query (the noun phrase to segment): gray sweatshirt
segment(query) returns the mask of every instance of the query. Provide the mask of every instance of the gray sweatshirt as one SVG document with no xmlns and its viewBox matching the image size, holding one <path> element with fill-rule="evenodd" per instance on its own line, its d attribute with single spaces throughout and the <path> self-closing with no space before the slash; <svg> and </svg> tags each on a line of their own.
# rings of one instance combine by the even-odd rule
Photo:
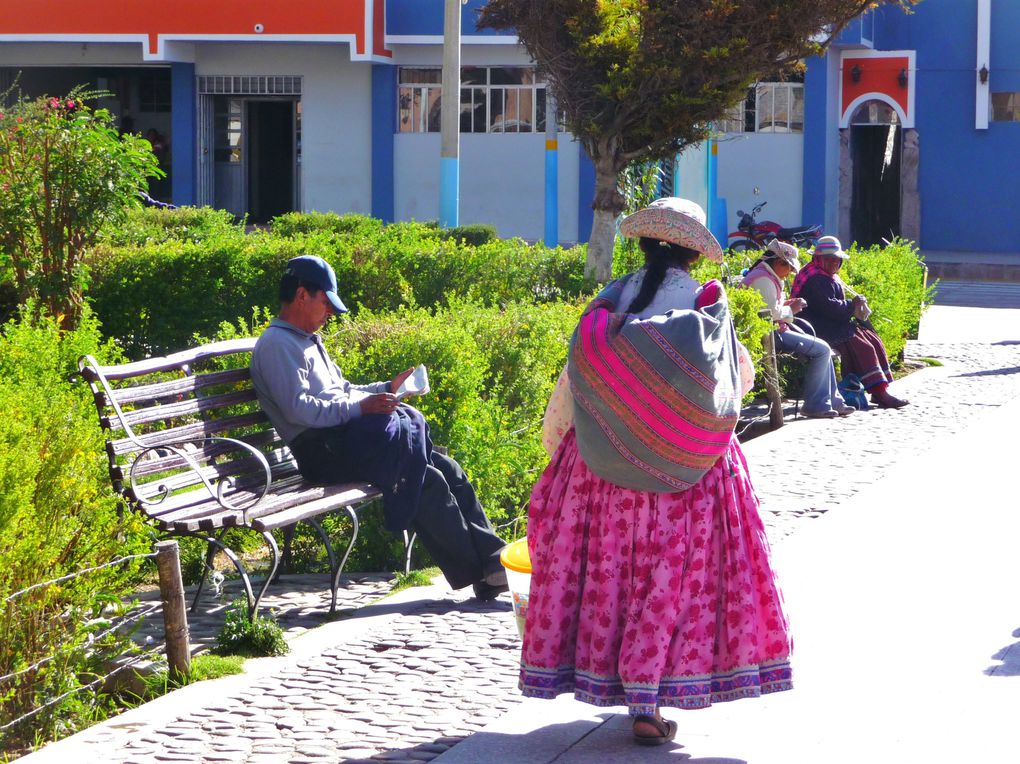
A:
<svg viewBox="0 0 1020 764">
<path fill-rule="evenodd" d="M 370 395 L 389 391 L 389 380 L 365 385 L 355 385 L 344 379 L 340 370 L 327 354 L 319 334 L 306 332 L 278 318 L 274 318 L 256 343 L 251 360 L 250 371 L 259 402 L 281 437 L 288 443 L 308 428 L 323 428 L 343 424 L 361 415 L 361 400 Z"/>
</svg>

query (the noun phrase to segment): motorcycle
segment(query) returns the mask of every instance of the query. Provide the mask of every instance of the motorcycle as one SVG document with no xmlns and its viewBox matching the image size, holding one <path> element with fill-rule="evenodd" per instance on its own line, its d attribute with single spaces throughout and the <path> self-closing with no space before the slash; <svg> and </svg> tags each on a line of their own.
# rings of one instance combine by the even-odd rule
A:
<svg viewBox="0 0 1020 764">
<path fill-rule="evenodd" d="M 785 228 L 770 220 L 758 222 L 755 218 L 768 203 L 764 201 L 754 206 L 750 213 L 738 209 L 737 214 L 739 221 L 737 230 L 728 234 L 728 249 L 732 252 L 744 252 L 748 250 L 760 250 L 765 248 L 771 240 L 777 238 L 801 248 L 807 248 L 813 246 L 822 233 L 822 225 L 816 225 Z"/>
</svg>

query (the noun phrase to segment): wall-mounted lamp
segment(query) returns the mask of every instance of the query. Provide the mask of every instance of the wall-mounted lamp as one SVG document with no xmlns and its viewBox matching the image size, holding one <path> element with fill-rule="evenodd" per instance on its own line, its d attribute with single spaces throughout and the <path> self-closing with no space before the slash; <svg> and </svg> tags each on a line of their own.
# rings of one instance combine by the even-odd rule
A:
<svg viewBox="0 0 1020 764">
<path fill-rule="evenodd" d="M 908 74 L 906 68 L 901 68 L 901 69 L 897 77 L 897 82 L 901 88 L 906 88 L 908 84 L 909 80 Z"/>
<path fill-rule="evenodd" d="M 862 73 L 861 69 L 859 65 L 855 64 L 850 71 L 851 78 L 854 83 L 860 82 L 861 77 Z"/>
<path fill-rule="evenodd" d="M 984 84 L 988 82 L 989 71 L 986 65 L 983 65 L 979 71 L 979 78 L 981 83 Z"/>
</svg>

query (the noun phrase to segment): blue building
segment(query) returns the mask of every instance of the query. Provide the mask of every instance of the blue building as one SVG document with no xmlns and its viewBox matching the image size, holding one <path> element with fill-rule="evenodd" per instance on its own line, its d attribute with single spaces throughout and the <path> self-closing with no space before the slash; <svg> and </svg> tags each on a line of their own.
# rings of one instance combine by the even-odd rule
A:
<svg viewBox="0 0 1020 764">
<path fill-rule="evenodd" d="M 194 2 L 166 3 L 156 15 L 116 0 L 38 0 L 28 3 L 0 0 L 0 91 L 17 77 L 27 93 L 59 93 L 80 82 L 110 91 L 106 104 L 129 130 L 161 132 L 169 146 L 165 192 L 177 203 L 216 205 L 258 221 L 289 210 L 356 212 L 391 220 L 439 218 L 440 160 L 440 106 L 444 0 L 297 0 L 285 5 L 226 0 L 211 6 Z M 674 192 L 724 201 L 732 230 L 736 211 L 767 200 L 763 215 L 787 226 L 817 222 L 846 242 L 874 243 L 897 235 L 916 241 L 929 257 L 980 258 L 1020 252 L 1011 186 L 1020 164 L 1020 3 L 1015 0 L 923 0 L 910 15 L 889 7 L 868 14 L 847 28 L 823 58 L 809 60 L 801 80 L 759 83 L 719 127 L 711 152 L 695 147 L 677 162 Z M 588 239 L 594 171 L 569 134 L 548 140 L 547 87 L 515 37 L 475 28 L 481 0 L 470 0 L 462 7 L 460 174 L 460 223 L 494 223 L 501 235 L 537 240 L 550 237 L 565 244 Z"/>
</svg>

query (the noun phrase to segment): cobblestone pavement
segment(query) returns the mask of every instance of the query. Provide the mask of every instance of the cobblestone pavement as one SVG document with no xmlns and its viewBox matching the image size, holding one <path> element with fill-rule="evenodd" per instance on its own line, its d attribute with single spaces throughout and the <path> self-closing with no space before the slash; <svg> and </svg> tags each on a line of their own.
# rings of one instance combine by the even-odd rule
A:
<svg viewBox="0 0 1020 764">
<path fill-rule="evenodd" d="M 896 411 L 874 409 L 837 420 L 797 420 L 766 436 L 749 442 L 745 450 L 762 507 L 764 520 L 773 544 L 792 533 L 803 518 L 817 517 L 845 502 L 862 487 L 874 483 L 895 466 L 897 461 L 928 449 L 933 439 L 947 437 L 962 431 L 973 417 L 1001 405 L 1019 394 L 1020 344 L 955 343 L 951 344 L 910 342 L 907 352 L 911 358 L 934 358 L 944 365 L 917 372 L 893 384 L 893 391 L 910 399 L 912 405 Z"/>
<path fill-rule="evenodd" d="M 284 661 L 284 667 L 226 695 L 209 690 L 207 702 L 128 734 L 102 733 L 78 761 L 141 762 L 165 761 L 311 764 L 315 762 L 421 762 L 430 760 L 517 704 L 516 673 L 519 643 L 507 597 L 481 604 L 461 593 L 448 593 L 440 599 L 401 604 L 399 617 L 365 631 L 361 636 L 307 657 Z M 913 405 L 901 410 L 860 412 L 841 420 L 797 420 L 747 444 L 746 452 L 773 544 L 812 518 L 836 509 L 858 490 L 877 481 L 901 459 L 925 450 L 935 440 L 962 431 L 975 414 L 1000 405 L 1019 394 L 1020 343 L 912 344 L 908 347 L 909 356 L 937 358 L 944 366 L 922 370 L 896 383 L 894 391 L 910 398 Z M 295 633 L 319 622 L 328 603 L 322 579 L 309 579 L 286 594 L 287 580 L 267 601 Z M 390 586 L 385 578 L 365 577 L 351 587 L 342 608 L 380 597 Z M 200 642 L 213 617 L 193 623 Z"/>
<path fill-rule="evenodd" d="M 287 638 L 291 639 L 332 619 L 328 613 L 330 599 L 328 575 L 295 575 L 283 574 L 270 586 L 260 605 L 260 613 L 271 613 L 284 630 Z M 224 622 L 225 612 L 232 602 L 245 596 L 241 582 L 228 578 L 219 594 L 211 592 L 207 584 L 195 612 L 187 611 L 192 655 L 206 652 L 215 646 L 216 636 Z M 395 577 L 388 574 L 357 573 L 343 576 L 337 599 L 338 616 L 378 600 L 391 591 Z M 159 592 L 155 590 L 139 595 L 137 610 L 149 613 L 133 638 L 155 650 L 165 642 Z M 196 586 L 186 587 L 186 601 L 190 609 Z"/>
</svg>

